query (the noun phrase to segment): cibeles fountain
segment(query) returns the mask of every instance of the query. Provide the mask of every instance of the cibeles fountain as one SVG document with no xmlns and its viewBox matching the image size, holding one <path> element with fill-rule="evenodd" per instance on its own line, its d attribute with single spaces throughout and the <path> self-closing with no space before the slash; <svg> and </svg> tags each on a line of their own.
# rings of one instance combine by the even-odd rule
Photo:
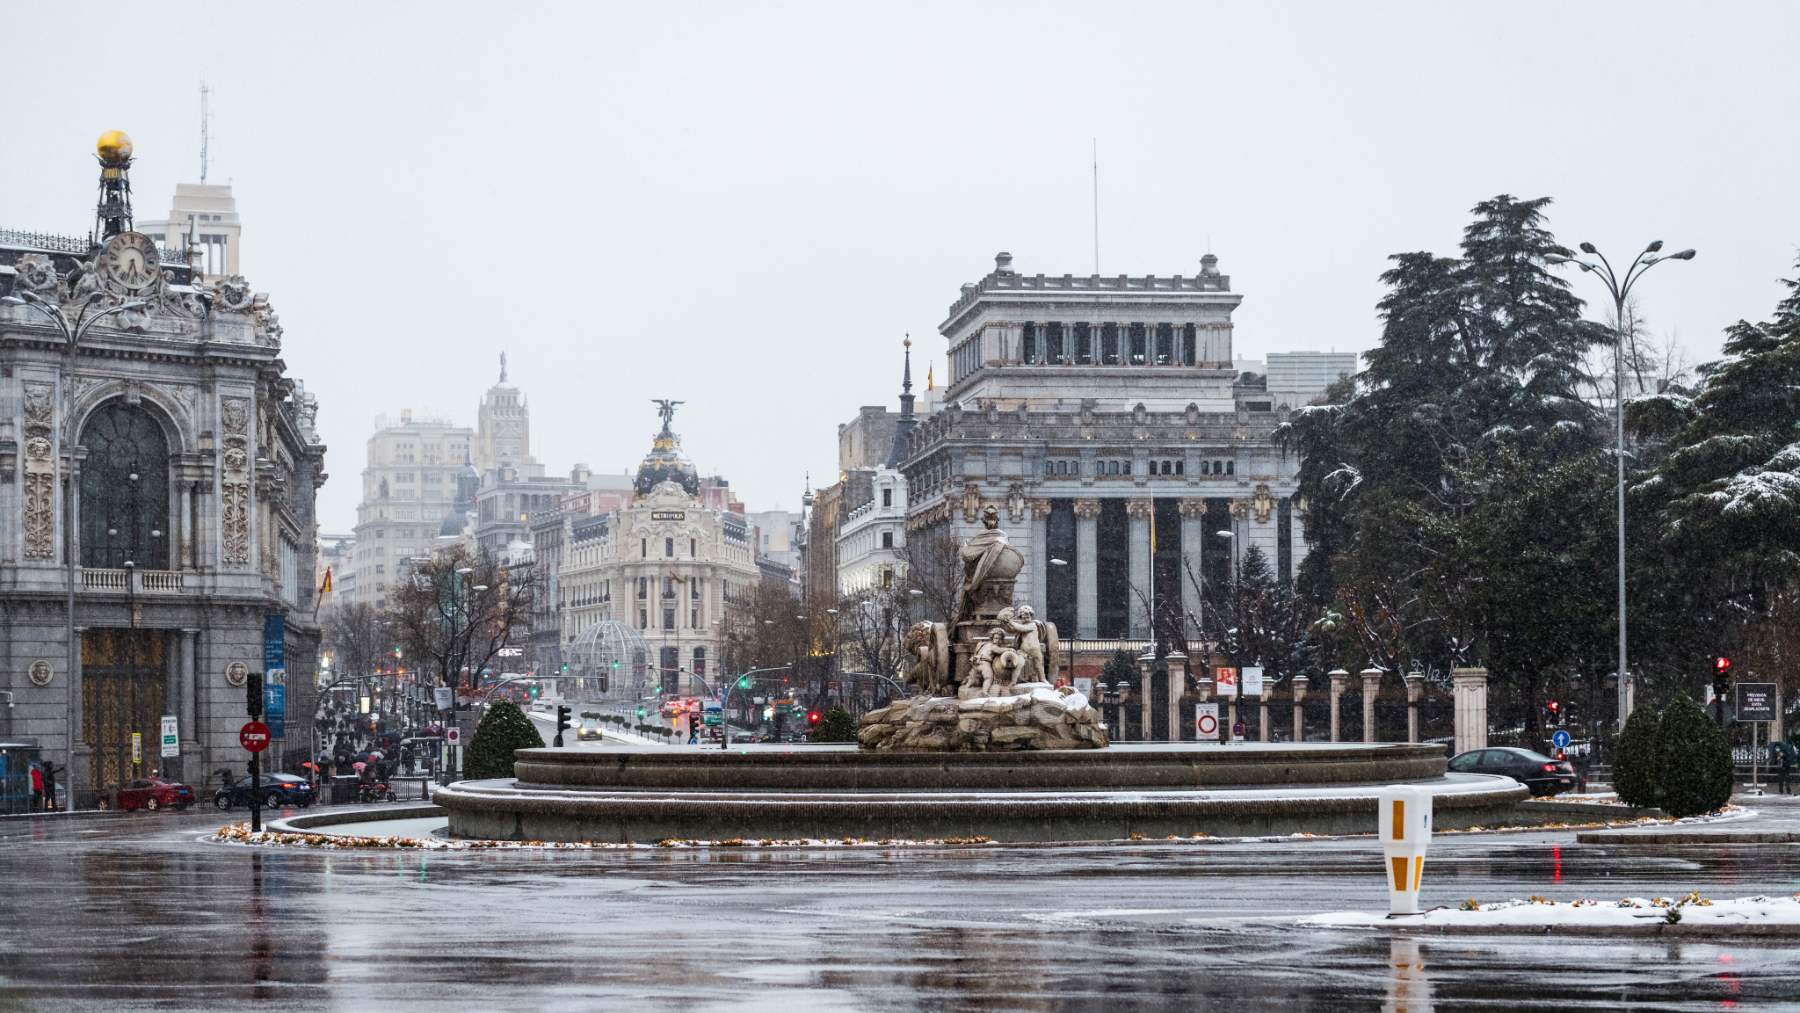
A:
<svg viewBox="0 0 1800 1013">
<path fill-rule="evenodd" d="M 648 842 L 664 840 L 801 839 L 1061 841 L 1371 831 L 1378 788 L 1397 783 L 1419 785 L 1434 795 L 1436 824 L 1442 829 L 1503 822 L 1527 791 L 1510 780 L 1446 772 L 1442 746 L 1404 743 L 1111 743 L 1101 715 L 1082 694 L 1059 682 L 1063 652 L 1055 624 L 1037 618 L 1031 602 L 1016 602 L 1015 585 L 1025 562 L 989 505 L 982 513 L 984 528 L 959 548 L 963 573 L 956 613 L 945 622 L 920 622 L 905 632 L 907 697 L 864 715 L 855 745 L 741 745 L 727 749 L 657 746 L 521 749 L 515 755 L 515 778 L 457 782 L 434 793 L 454 837 L 510 840 Z"/>
<path fill-rule="evenodd" d="M 1025 560 L 999 527 L 997 508 L 989 504 L 982 513 L 984 529 L 960 548 L 964 574 L 957 615 L 950 623 L 920 622 L 908 630 L 903 644 L 912 660 L 904 682 L 918 694 L 864 715 L 858 739 L 862 748 L 891 752 L 944 752 L 1106 748 L 1109 741 L 1099 712 L 1073 687 L 1056 685 L 1061 653 L 1055 624 L 1038 620 L 1031 605 L 1014 603 L 1016 579 Z"/>
</svg>

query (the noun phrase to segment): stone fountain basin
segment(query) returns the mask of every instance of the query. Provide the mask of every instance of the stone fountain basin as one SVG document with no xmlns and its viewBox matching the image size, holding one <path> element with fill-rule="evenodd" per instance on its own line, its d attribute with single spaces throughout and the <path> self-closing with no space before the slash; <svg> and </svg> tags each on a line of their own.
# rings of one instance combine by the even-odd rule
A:
<svg viewBox="0 0 1800 1013">
<path fill-rule="evenodd" d="M 859 750 L 853 745 L 759 745 L 722 749 L 647 747 L 589 750 L 542 748 L 516 751 L 515 773 L 520 788 L 564 788 L 801 791 L 1091 790 L 1254 787 L 1384 783 L 1435 778 L 1445 773 L 1446 757 L 1442 746 L 1421 744 L 1243 743 L 1224 746 L 1208 743 L 1136 743 L 1095 750 L 1052 750 L 994 753 L 893 753 Z"/>
<path fill-rule="evenodd" d="M 453 836 L 513 840 L 651 842 L 663 839 L 934 839 L 980 836 L 1003 842 L 1065 842 L 1196 835 L 1243 836 L 1373 833 L 1377 791 L 1390 782 L 1420 785 L 1435 795 L 1437 827 L 1447 829 L 1506 822 L 1528 792 L 1510 779 L 1445 773 L 1442 747 L 1404 744 L 1143 744 L 1086 750 L 1010 753 L 877 753 L 833 746 L 753 746 L 722 750 L 663 748 L 519 750 L 516 779 L 456 783 L 435 792 Z"/>
</svg>

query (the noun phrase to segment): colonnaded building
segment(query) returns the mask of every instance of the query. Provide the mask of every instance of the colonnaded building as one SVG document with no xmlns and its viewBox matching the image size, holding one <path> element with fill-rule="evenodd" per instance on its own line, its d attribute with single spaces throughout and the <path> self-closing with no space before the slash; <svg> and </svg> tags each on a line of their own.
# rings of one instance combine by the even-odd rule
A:
<svg viewBox="0 0 1800 1013">
<path fill-rule="evenodd" d="M 77 806 L 106 798 L 122 782 L 157 771 L 202 787 L 217 767 L 242 771 L 246 674 L 263 669 L 265 617 L 284 631 L 289 688 L 289 740 L 270 751 L 278 764 L 309 756 L 318 631 L 314 623 L 315 493 L 325 478 L 314 403 L 285 372 L 281 327 L 268 301 L 237 275 L 207 275 L 198 249 L 171 250 L 132 228 L 129 138 L 113 131 L 102 137 L 100 198 L 94 233 L 84 238 L 0 231 L 0 381 L 0 696 L 0 739 L 64 768 Z M 177 756 L 163 758 L 160 737 L 165 715 L 175 718 Z"/>
<path fill-rule="evenodd" d="M 1023 275 L 1002 252 L 990 274 L 965 286 L 942 324 L 951 370 L 942 409 L 917 422 L 902 469 L 908 484 L 908 540 L 938 534 L 957 541 L 980 529 L 983 505 L 998 505 L 1002 526 L 1027 559 L 1017 592 L 1073 639 L 1077 661 L 1161 637 L 1183 644 L 1199 635 L 1206 597 L 1229 582 L 1234 555 L 1257 545 L 1281 580 L 1290 580 L 1306 550 L 1299 514 L 1291 505 L 1298 463 L 1272 445 L 1273 428 L 1286 416 L 1259 379 L 1233 369 L 1233 312 L 1242 300 L 1209 253 L 1193 276 Z"/>
</svg>

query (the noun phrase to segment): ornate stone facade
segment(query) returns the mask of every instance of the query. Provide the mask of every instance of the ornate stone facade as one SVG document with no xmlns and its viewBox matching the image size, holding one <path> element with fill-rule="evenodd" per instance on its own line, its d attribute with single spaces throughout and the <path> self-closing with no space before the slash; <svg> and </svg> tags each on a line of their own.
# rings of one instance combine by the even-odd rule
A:
<svg viewBox="0 0 1800 1013">
<path fill-rule="evenodd" d="M 41 755 L 70 772 L 66 784 L 80 805 L 151 769 L 201 785 L 215 769 L 244 762 L 235 734 L 245 718 L 243 693 L 223 675 L 235 665 L 261 671 L 264 616 L 284 613 L 289 708 L 288 735 L 271 756 L 272 764 L 298 763 L 309 751 L 317 648 L 313 611 L 314 495 L 323 478 L 323 448 L 313 430 L 314 401 L 284 374 L 280 324 L 268 301 L 236 276 L 212 282 L 130 226 L 128 209 L 105 223 L 102 243 L 0 232 L 0 265 L 11 266 L 15 302 L 0 303 L 0 611 L 0 689 L 12 692 L 14 707 L 0 713 L 0 737 L 35 742 Z M 163 714 L 177 718 L 180 756 L 162 760 L 154 746 Z M 128 748 L 134 732 L 148 745 L 134 766 Z"/>
</svg>

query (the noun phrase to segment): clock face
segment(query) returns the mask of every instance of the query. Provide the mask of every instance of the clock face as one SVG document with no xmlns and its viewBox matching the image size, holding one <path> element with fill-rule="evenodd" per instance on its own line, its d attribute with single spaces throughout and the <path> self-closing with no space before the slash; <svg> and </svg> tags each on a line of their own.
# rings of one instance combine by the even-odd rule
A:
<svg viewBox="0 0 1800 1013">
<path fill-rule="evenodd" d="M 127 231 L 110 239 L 99 256 L 100 267 L 108 279 L 120 288 L 133 293 L 144 291 L 160 280 L 160 259 L 154 243 L 147 235 Z"/>
</svg>

